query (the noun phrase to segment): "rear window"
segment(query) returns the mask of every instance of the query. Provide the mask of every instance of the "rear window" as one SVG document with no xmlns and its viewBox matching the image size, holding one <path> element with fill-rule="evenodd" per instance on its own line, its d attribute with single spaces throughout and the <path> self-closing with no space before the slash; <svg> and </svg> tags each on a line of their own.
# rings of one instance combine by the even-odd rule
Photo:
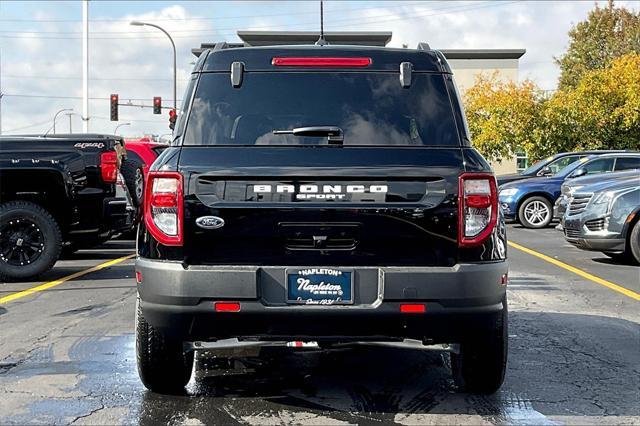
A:
<svg viewBox="0 0 640 426">
<path fill-rule="evenodd" d="M 336 126 L 343 130 L 344 145 L 366 145 L 443 146 L 460 145 L 457 129 L 444 78 L 442 74 L 414 73 L 410 88 L 402 88 L 398 73 L 310 72 L 245 72 L 241 88 L 232 88 L 229 73 L 203 73 L 197 86 L 183 140 L 183 145 L 327 145 L 327 137 L 296 136 L 289 134 L 273 134 L 273 130 L 289 130 L 295 128 L 314 126 Z"/>
</svg>

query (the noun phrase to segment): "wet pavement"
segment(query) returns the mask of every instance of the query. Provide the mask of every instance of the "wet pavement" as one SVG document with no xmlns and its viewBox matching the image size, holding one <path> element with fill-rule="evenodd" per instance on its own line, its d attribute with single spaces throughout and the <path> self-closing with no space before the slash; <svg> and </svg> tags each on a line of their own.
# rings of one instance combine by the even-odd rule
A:
<svg viewBox="0 0 640 426">
<path fill-rule="evenodd" d="M 391 423 L 410 424 L 640 424 L 640 302 L 512 248 L 510 293 L 510 350 L 507 377 L 503 388 L 494 396 L 477 396 L 458 392 L 450 377 L 448 353 L 367 345 L 345 349 L 295 351 L 285 348 L 266 348 L 259 359 L 246 359 L 242 374 L 208 377 L 209 362 L 204 356 L 197 360 L 195 374 L 184 395 L 161 395 L 146 391 L 137 378 L 133 335 L 135 290 L 131 260 L 0 306 L 0 424 L 210 424 L 214 423 L 285 424 Z M 556 230 L 531 231 L 510 225 L 509 239 L 640 293 L 640 267 L 615 264 L 602 255 L 583 252 L 568 246 Z M 97 249 L 84 251 L 60 263 L 41 283 L 133 252 L 133 242 L 112 241 Z M 39 283 L 0 283 L 0 297 L 31 287 Z"/>
</svg>

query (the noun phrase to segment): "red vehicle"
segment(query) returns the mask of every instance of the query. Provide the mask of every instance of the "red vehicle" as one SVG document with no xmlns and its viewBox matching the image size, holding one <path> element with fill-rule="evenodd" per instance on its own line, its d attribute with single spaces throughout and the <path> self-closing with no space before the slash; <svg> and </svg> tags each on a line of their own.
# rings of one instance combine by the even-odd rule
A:
<svg viewBox="0 0 640 426">
<path fill-rule="evenodd" d="M 156 142 L 152 137 L 144 136 L 145 137 L 134 139 L 125 139 L 126 159 L 123 161 L 120 169 L 136 207 L 141 206 L 144 192 L 144 184 L 146 176 L 150 166 L 160 154 L 168 146 L 166 143 Z"/>
</svg>

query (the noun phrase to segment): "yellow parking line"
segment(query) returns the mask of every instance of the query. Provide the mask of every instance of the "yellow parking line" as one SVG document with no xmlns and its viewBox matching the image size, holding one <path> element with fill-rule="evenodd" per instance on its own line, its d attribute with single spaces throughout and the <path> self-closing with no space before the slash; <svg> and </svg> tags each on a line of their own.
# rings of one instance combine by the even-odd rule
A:
<svg viewBox="0 0 640 426">
<path fill-rule="evenodd" d="M 543 254 L 510 241 L 507 243 L 512 247 L 526 253 L 539 258 L 578 275 L 584 278 L 613 290 L 638 301 L 640 301 L 640 294 L 619 285 L 603 279 L 575 267 Z"/>
<path fill-rule="evenodd" d="M 0 305 L 12 301 L 19 299 L 24 297 L 59 285 L 65 282 L 108 267 L 115 265 L 135 256 L 134 254 L 122 257 L 99 264 L 88 269 L 77 272 L 53 281 L 48 282 L 22 291 L 10 294 L 1 298 L 0 299 Z"/>
</svg>

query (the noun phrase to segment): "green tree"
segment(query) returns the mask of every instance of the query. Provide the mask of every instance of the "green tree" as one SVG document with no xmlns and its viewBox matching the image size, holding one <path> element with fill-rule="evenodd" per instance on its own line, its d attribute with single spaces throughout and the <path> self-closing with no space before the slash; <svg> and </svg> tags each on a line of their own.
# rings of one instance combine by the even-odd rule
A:
<svg viewBox="0 0 640 426">
<path fill-rule="evenodd" d="M 640 53 L 640 12 L 636 13 L 623 7 L 615 7 L 613 0 L 609 0 L 608 6 L 602 8 L 597 5 L 589 14 L 586 20 L 575 25 L 569 32 L 570 43 L 566 53 L 555 59 L 561 70 L 559 81 L 559 88 L 563 89 L 575 87 L 579 84 L 582 75 L 591 70 L 603 69 L 608 66 L 613 59 L 629 53 Z"/>
<path fill-rule="evenodd" d="M 528 152 L 538 146 L 538 140 L 541 134 L 539 130 L 539 122 L 541 118 L 543 101 L 540 90 L 529 80 L 520 83 L 500 81 L 496 73 L 492 75 L 479 75 L 476 79 L 474 86 L 467 90 L 464 96 L 464 102 L 468 124 L 474 146 L 489 160 L 500 160 L 504 158 L 512 158 L 518 150 Z"/>
<path fill-rule="evenodd" d="M 586 72 L 573 89 L 559 90 L 545 105 L 541 125 L 542 145 L 555 146 L 561 149 L 640 149 L 640 54 L 627 54 L 613 60 L 609 66 L 603 69 Z"/>
</svg>

